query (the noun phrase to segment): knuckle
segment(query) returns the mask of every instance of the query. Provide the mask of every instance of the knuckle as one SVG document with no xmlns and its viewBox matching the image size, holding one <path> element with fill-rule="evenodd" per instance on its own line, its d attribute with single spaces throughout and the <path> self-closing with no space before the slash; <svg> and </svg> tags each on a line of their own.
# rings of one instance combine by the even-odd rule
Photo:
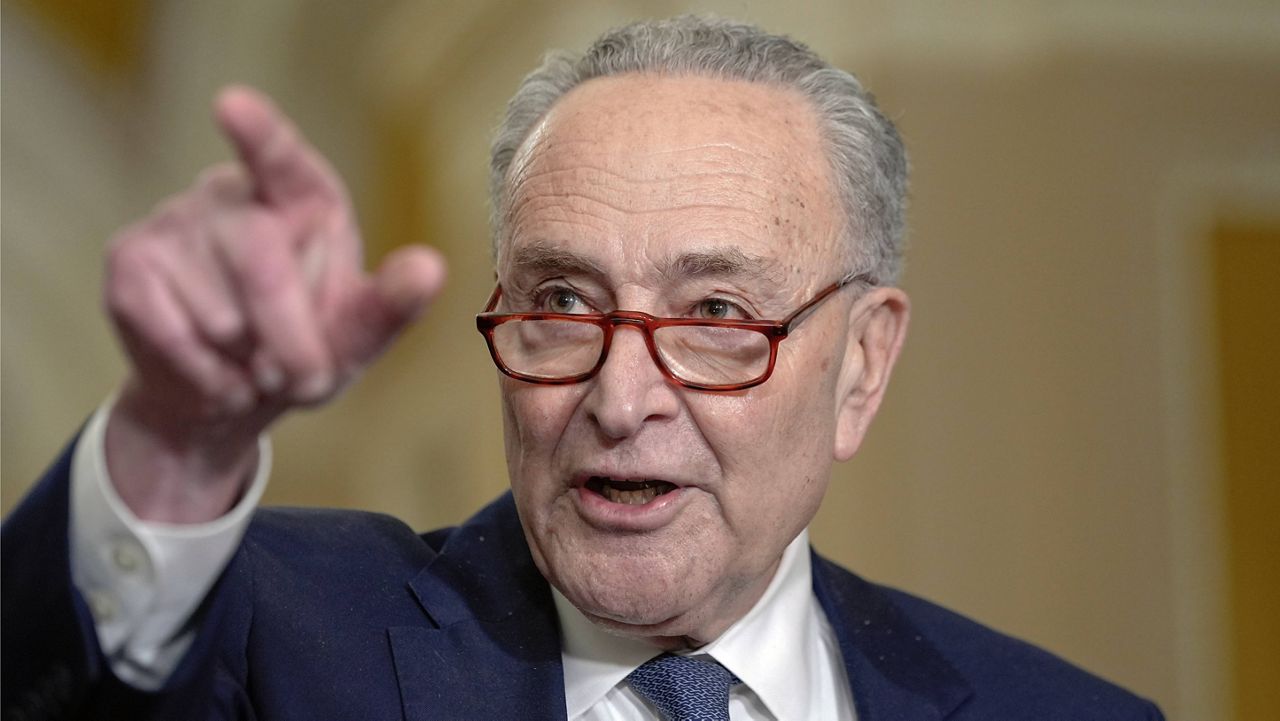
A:
<svg viewBox="0 0 1280 721">
<path fill-rule="evenodd" d="M 128 276 L 136 273 L 142 261 L 138 242 L 135 236 L 123 234 L 114 238 L 109 247 L 106 255 L 107 265 L 107 272 L 110 279 L 119 276 Z"/>
<path fill-rule="evenodd" d="M 155 273 L 148 248 L 142 244 L 136 243 L 123 243 L 111 250 L 108 255 L 108 278 L 103 290 L 108 307 L 116 314 L 128 314 L 142 306 L 142 288 L 148 282 L 148 277 Z"/>
<path fill-rule="evenodd" d="M 170 323 L 154 322 L 143 328 L 143 333 L 148 341 L 163 354 L 176 361 L 190 358 L 194 349 L 190 338 L 181 329 Z M 191 362 L 177 364 L 190 370 L 193 366 Z"/>
<path fill-rule="evenodd" d="M 242 263 L 240 271 L 241 281 L 247 294 L 255 298 L 276 299 L 291 291 L 295 281 L 287 259 L 276 253 L 260 253 L 246 259 Z"/>
<path fill-rule="evenodd" d="M 165 361 L 180 380 L 204 400 L 214 400 L 222 393 L 220 380 L 216 361 L 205 356 L 190 348 L 183 348 L 180 353 L 176 348 L 166 355 Z"/>
<path fill-rule="evenodd" d="M 120 331 L 136 364 L 140 363 L 144 366 L 164 368 L 180 377 L 191 379 L 195 374 L 190 360 L 197 350 L 189 337 L 179 328 L 152 315 L 147 315 L 145 309 L 132 316 L 120 319 Z"/>
<path fill-rule="evenodd" d="M 115 285 L 108 285 L 103 296 L 103 301 L 109 316 L 114 319 L 116 323 L 131 327 L 136 324 L 133 321 L 137 309 L 143 305 L 138 301 L 135 293 L 126 287 Z"/>
<path fill-rule="evenodd" d="M 238 272 L 245 273 L 249 268 L 265 263 L 278 262 L 286 259 L 288 249 L 284 230 L 279 221 L 266 213 L 245 209 L 229 209 L 225 212 L 217 212 L 212 219 L 210 238 Z"/>
<path fill-rule="evenodd" d="M 328 350 L 321 338 L 318 329 L 308 318 L 298 318 L 286 332 L 274 334 L 267 341 L 270 354 L 289 378 L 289 385 L 296 387 L 300 384 L 305 384 L 315 377 L 328 374 L 332 368 Z"/>
<path fill-rule="evenodd" d="M 144 227 L 156 232 L 160 232 L 172 228 L 181 226 L 191 215 L 193 203 L 192 195 L 188 192 L 184 192 L 169 197 L 159 202 L 143 222 Z"/>
<path fill-rule="evenodd" d="M 205 331 L 213 342 L 222 345 L 229 345 L 243 337 L 245 326 L 243 320 L 239 314 L 227 308 L 216 308 L 207 311 L 204 323 Z"/>
<path fill-rule="evenodd" d="M 206 168 L 197 176 L 193 185 L 194 192 L 217 199 L 232 201 L 245 199 L 250 195 L 251 189 L 249 182 L 240 167 L 235 163 L 225 162 Z"/>
<path fill-rule="evenodd" d="M 226 395 L 231 392 L 238 382 L 222 365 L 213 359 L 192 357 L 189 361 L 192 380 L 209 399 L 216 399 Z"/>
<path fill-rule="evenodd" d="M 331 365 L 322 353 L 313 352 L 301 356 L 286 367 L 290 374 L 292 381 L 290 385 L 294 395 L 301 399 L 324 396 L 330 389 L 333 382 L 333 377 Z"/>
</svg>

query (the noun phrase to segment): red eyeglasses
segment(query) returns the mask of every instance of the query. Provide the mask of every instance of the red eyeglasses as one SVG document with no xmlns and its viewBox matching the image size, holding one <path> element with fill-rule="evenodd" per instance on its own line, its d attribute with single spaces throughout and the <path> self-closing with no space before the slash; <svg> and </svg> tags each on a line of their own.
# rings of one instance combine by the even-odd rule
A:
<svg viewBox="0 0 1280 721">
<path fill-rule="evenodd" d="M 727 320 L 656 317 L 642 312 L 619 310 L 604 314 L 567 314 L 540 312 L 492 313 L 502 295 L 501 285 L 496 286 L 483 311 L 476 316 L 477 329 L 483 334 L 495 364 L 505 374 L 518 380 L 541 384 L 573 384 L 592 378 L 606 362 L 615 328 L 626 324 L 643 332 L 649 352 L 663 375 L 685 387 L 707 391 L 734 391 L 750 388 L 765 382 L 774 370 L 778 345 L 825 300 L 849 284 L 871 282 L 868 274 L 855 272 L 826 287 L 782 320 Z"/>
</svg>

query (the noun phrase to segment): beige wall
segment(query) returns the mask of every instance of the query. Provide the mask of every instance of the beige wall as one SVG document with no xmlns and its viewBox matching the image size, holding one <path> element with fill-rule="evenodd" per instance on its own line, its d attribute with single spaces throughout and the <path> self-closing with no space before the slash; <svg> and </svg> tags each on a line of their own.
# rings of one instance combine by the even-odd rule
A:
<svg viewBox="0 0 1280 721">
<path fill-rule="evenodd" d="M 832 1 L 795 7 L 727 2 L 698 5 L 793 33 L 864 77 L 906 135 L 915 170 L 907 287 L 916 304 L 912 335 L 881 418 L 859 457 L 842 467 L 814 528 L 817 547 L 871 577 L 916 591 L 1053 650 L 1158 700 L 1175 719 L 1230 718 L 1222 593 L 1214 362 L 1201 339 L 1213 331 L 1204 263 L 1207 224 L 1217 217 L 1277 213 L 1280 199 L 1280 22 L 1272 3 L 1238 1 L 1205 10 L 1199 3 L 1005 2 L 942 11 L 925 1 L 852 3 Z M 133 67 L 106 71 L 45 13 L 26 3 L 6 4 L 3 28 L 3 505 L 7 512 L 86 414 L 110 391 L 122 368 L 96 306 L 100 253 L 106 236 L 224 153 L 207 120 L 207 100 L 222 82 L 244 79 L 275 94 L 350 180 L 375 256 L 398 242 L 429 240 L 449 256 L 453 285 L 428 319 L 334 407 L 293 419 L 276 433 L 277 461 L 269 501 L 378 508 L 423 527 L 456 522 L 505 487 L 494 374 L 471 320 L 490 286 L 483 196 L 486 137 L 511 89 L 546 46 L 579 47 L 602 28 L 634 16 L 682 11 L 684 2 L 479 2 L 259 3 L 150 3 Z"/>
</svg>

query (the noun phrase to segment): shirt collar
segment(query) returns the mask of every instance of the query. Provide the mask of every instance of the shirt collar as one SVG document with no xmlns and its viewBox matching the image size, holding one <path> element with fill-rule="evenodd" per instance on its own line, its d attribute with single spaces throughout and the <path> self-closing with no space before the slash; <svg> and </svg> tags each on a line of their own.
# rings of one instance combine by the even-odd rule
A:
<svg viewBox="0 0 1280 721">
<path fill-rule="evenodd" d="M 732 672 L 753 691 L 776 718 L 809 718 L 808 695 L 794 690 L 806 687 L 821 669 L 811 668 L 813 656 L 810 645 L 821 642 L 811 630 L 817 627 L 812 588 L 808 533 L 805 529 L 785 548 L 778 568 L 767 589 L 751 610 L 712 642 L 694 651 L 694 655 L 709 654 Z M 568 717 L 573 719 L 596 704 L 638 666 L 656 655 L 656 648 L 640 640 L 615 636 L 593 624 L 553 587 L 553 595 L 562 633 L 562 656 Z"/>
</svg>

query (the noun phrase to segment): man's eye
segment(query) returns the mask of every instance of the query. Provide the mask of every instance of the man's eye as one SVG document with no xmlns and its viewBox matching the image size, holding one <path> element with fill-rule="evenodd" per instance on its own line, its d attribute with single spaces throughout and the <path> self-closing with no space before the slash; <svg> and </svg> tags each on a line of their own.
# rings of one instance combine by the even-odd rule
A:
<svg viewBox="0 0 1280 721">
<path fill-rule="evenodd" d="M 574 291 L 564 288 L 555 288 L 545 292 L 543 304 L 547 312 L 566 314 L 571 314 L 577 312 L 583 312 L 581 299 Z"/>
<path fill-rule="evenodd" d="M 705 319 L 714 319 L 718 320 L 745 317 L 744 313 L 735 304 L 721 298 L 709 298 L 700 302 L 697 311 L 698 315 Z"/>
</svg>

